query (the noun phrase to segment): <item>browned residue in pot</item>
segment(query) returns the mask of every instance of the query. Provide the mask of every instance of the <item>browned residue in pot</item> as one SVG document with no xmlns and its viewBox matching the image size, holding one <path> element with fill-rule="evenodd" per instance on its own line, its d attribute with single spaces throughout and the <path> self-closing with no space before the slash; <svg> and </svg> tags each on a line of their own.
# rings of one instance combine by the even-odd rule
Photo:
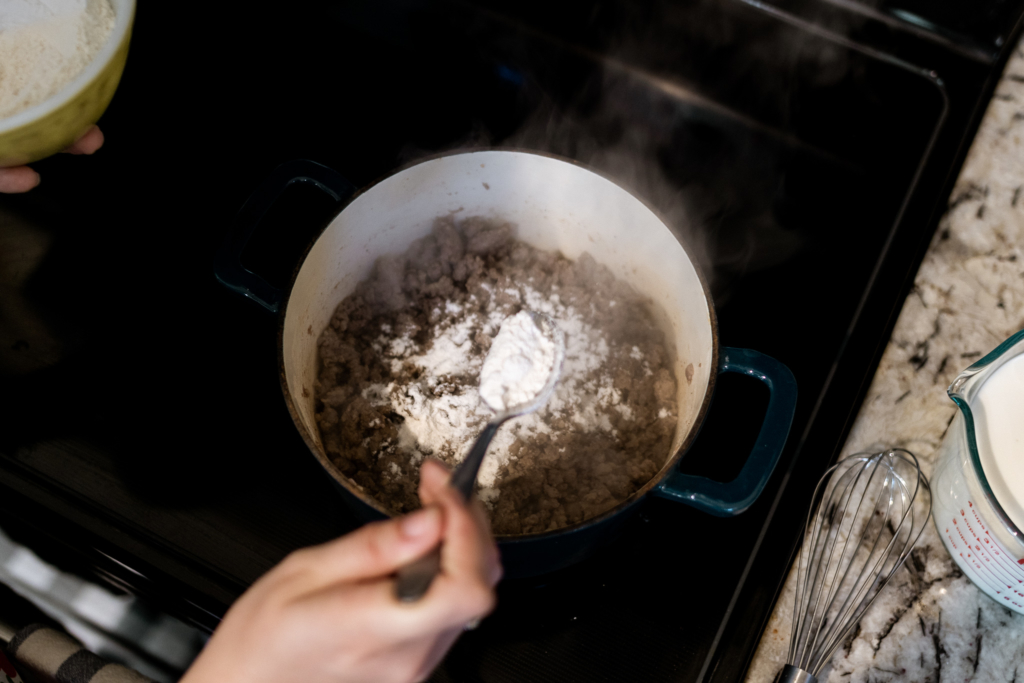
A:
<svg viewBox="0 0 1024 683">
<path fill-rule="evenodd" d="M 554 399 L 536 415 L 544 429 L 518 431 L 515 421 L 501 428 L 513 436 L 488 496 L 495 533 L 518 534 L 553 530 L 588 519 L 610 509 L 648 482 L 666 461 L 676 426 L 676 383 L 663 332 L 655 326 L 649 302 L 585 254 L 575 261 L 514 241 L 512 226 L 469 217 L 457 224 L 450 218 L 439 220 L 432 235 L 413 244 L 405 255 L 380 258 L 372 277 L 341 303 L 319 341 L 320 371 L 316 389 L 316 415 L 327 454 L 342 471 L 395 513 L 417 508 L 418 463 L 425 454 L 455 465 L 487 418 L 487 413 L 475 413 L 481 424 L 461 427 L 469 443 L 448 443 L 427 453 L 403 435 L 402 402 L 414 386 L 419 404 L 439 396 L 476 397 L 477 373 L 466 372 L 427 378 L 412 359 L 430 352 L 439 332 L 459 325 L 467 329 L 468 366 L 484 357 L 497 330 L 492 324 L 523 309 L 527 295 L 552 300 L 602 335 L 598 345 L 604 344 L 601 365 L 581 372 L 571 401 Z M 688 366 L 687 380 L 692 381 L 693 365 Z"/>
</svg>

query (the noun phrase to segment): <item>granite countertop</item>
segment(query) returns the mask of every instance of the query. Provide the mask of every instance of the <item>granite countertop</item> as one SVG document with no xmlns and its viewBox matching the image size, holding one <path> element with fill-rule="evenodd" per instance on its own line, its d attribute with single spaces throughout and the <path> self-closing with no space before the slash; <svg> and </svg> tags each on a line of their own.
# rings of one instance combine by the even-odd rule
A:
<svg viewBox="0 0 1024 683">
<path fill-rule="evenodd" d="M 1011 57 L 975 139 L 949 201 L 949 205 L 916 278 L 844 449 L 843 455 L 896 445 L 916 454 L 930 477 L 936 451 L 956 411 L 945 390 L 960 372 L 1024 325 L 1024 40 Z M 933 524 L 929 523 L 909 561 L 893 578 L 819 678 L 832 683 L 919 681 L 1024 681 L 1024 616 L 1007 610 L 972 585 L 947 555 Z M 769 683 L 785 663 L 790 634 L 795 574 L 791 572 L 748 672 L 747 683 Z"/>
</svg>

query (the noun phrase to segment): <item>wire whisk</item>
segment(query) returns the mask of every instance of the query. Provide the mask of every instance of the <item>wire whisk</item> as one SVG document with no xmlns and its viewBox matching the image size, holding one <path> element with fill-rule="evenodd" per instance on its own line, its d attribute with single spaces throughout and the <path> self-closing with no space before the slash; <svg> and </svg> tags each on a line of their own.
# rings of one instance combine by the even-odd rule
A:
<svg viewBox="0 0 1024 683">
<path fill-rule="evenodd" d="M 878 594 L 907 558 L 927 524 L 931 509 L 930 486 L 913 454 L 903 449 L 892 449 L 876 454 L 860 453 L 841 460 L 826 472 L 815 489 L 807 519 L 803 545 L 799 555 L 796 593 L 788 660 L 777 681 L 781 683 L 812 683 Z"/>
</svg>

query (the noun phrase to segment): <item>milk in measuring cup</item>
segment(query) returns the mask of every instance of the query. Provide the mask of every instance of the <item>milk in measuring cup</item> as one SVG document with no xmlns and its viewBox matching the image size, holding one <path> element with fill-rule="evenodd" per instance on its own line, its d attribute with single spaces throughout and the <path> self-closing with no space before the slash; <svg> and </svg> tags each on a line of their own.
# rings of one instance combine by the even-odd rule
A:
<svg viewBox="0 0 1024 683">
<path fill-rule="evenodd" d="M 975 426 L 979 452 L 982 468 L 996 498 L 1006 513 L 1018 528 L 1024 529 L 1024 354 L 1008 361 L 983 383 L 971 404 L 975 419 Z"/>
<path fill-rule="evenodd" d="M 936 467 L 933 476 L 933 514 L 937 530 L 952 558 L 969 579 L 985 593 L 1009 609 L 1024 614 L 1024 442 L 1024 330 L 1011 337 L 989 354 L 961 373 L 949 388 L 949 395 L 959 408 L 938 450 Z"/>
</svg>

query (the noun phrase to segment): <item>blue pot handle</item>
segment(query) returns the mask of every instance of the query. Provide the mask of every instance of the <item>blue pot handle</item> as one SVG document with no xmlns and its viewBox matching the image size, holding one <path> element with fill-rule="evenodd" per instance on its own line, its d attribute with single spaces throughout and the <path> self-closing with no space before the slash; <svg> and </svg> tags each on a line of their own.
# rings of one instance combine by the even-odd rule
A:
<svg viewBox="0 0 1024 683">
<path fill-rule="evenodd" d="M 770 395 L 767 411 L 755 445 L 738 476 L 732 482 L 722 483 L 703 477 L 674 472 L 652 491 L 656 495 L 685 503 L 715 516 L 731 516 L 739 514 L 751 506 L 761 493 L 777 463 L 787 439 L 795 411 L 797 396 L 797 384 L 789 368 L 777 360 L 753 350 L 724 347 L 721 352 L 718 373 L 739 373 L 758 379 L 767 385 Z"/>
<path fill-rule="evenodd" d="M 309 183 L 334 198 L 339 204 L 348 199 L 357 189 L 335 170 L 309 160 L 299 159 L 286 162 L 276 167 L 257 189 L 248 198 L 237 215 L 230 230 L 216 256 L 214 269 L 217 279 L 227 287 L 254 301 L 273 313 L 278 311 L 285 297 L 284 291 L 268 283 L 264 278 L 242 266 L 241 255 L 253 232 L 270 208 L 287 188 L 294 183 Z"/>
</svg>

